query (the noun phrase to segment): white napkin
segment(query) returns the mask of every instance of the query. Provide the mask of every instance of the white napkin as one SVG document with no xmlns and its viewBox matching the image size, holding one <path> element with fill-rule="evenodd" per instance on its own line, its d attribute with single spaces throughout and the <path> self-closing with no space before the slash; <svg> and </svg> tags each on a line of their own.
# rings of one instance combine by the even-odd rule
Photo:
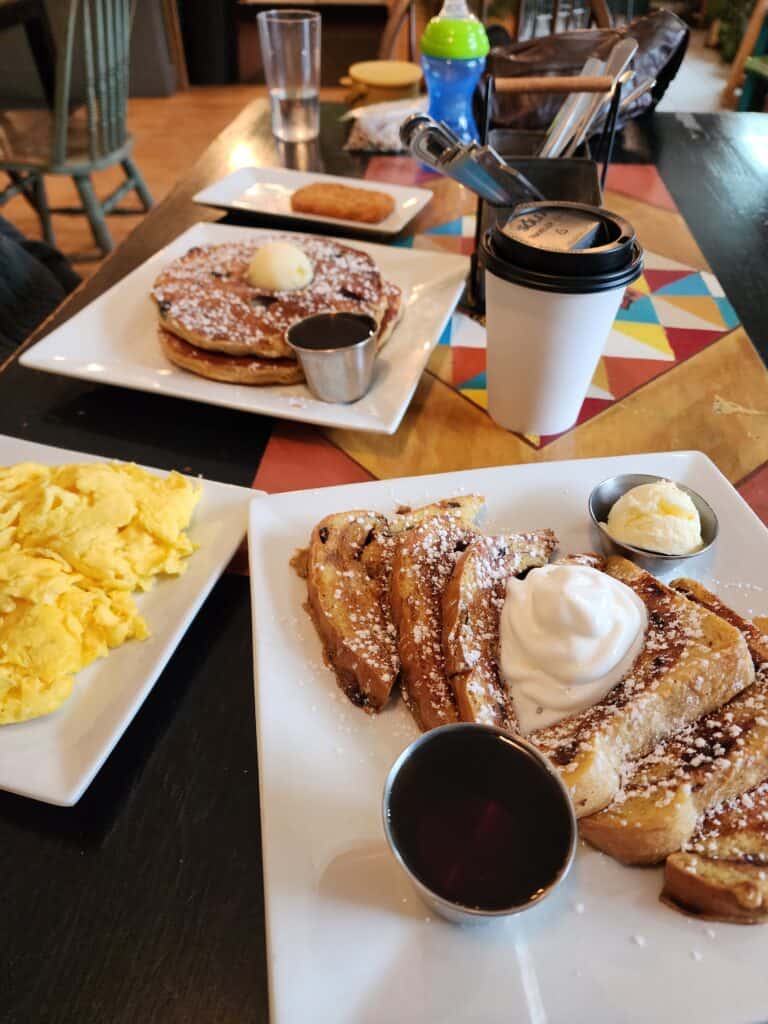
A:
<svg viewBox="0 0 768 1024">
<path fill-rule="evenodd" d="M 349 150 L 356 150 L 393 153 L 405 152 L 399 137 L 400 126 L 407 116 L 413 113 L 426 111 L 428 106 L 428 97 L 424 95 L 403 100 L 385 102 L 354 108 L 343 115 L 341 121 L 353 120 L 352 129 L 344 149 Z"/>
</svg>

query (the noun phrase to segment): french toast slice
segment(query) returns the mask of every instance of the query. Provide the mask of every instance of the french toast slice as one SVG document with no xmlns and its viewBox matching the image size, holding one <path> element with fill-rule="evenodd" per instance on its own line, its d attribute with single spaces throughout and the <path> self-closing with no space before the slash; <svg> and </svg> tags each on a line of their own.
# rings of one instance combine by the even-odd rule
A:
<svg viewBox="0 0 768 1024">
<path fill-rule="evenodd" d="M 399 506 L 394 514 L 389 517 L 391 532 L 396 535 L 417 525 L 432 517 L 446 515 L 458 522 L 469 524 L 474 524 L 481 516 L 485 507 L 485 496 L 474 494 L 467 494 L 443 499 L 414 509 L 409 506 Z"/>
<path fill-rule="evenodd" d="M 393 627 L 385 598 L 392 539 L 388 517 L 374 512 L 359 510 L 327 516 L 314 527 L 310 540 L 307 569 L 308 609 L 318 632 L 328 661 L 335 672 L 340 686 L 352 702 L 371 712 L 379 710 L 386 704 L 399 671 L 399 663 Z"/>
<path fill-rule="evenodd" d="M 434 517 L 401 534 L 396 543 L 390 585 L 390 603 L 398 639 L 398 650 L 401 666 L 401 691 L 406 704 L 422 731 L 458 721 L 458 708 L 447 676 L 442 644 L 442 595 L 459 556 L 478 536 L 476 529 L 470 524 L 446 517 Z"/>
<path fill-rule="evenodd" d="M 557 538 L 552 530 L 546 529 L 535 532 L 496 537 L 477 537 L 459 556 L 441 598 L 442 643 L 446 674 L 454 696 L 460 721 L 485 723 L 515 729 L 514 709 L 500 682 L 498 666 L 499 620 L 505 597 L 507 579 L 547 563 L 557 547 Z"/>
<path fill-rule="evenodd" d="M 306 560 L 306 573 L 309 611 L 322 642 L 326 658 L 335 672 L 340 686 L 352 702 L 370 712 L 378 711 L 386 704 L 399 673 L 399 660 L 388 595 L 395 536 L 435 516 L 446 516 L 459 522 L 475 520 L 484 505 L 484 499 L 476 495 L 465 495 L 439 501 L 415 510 L 405 509 L 390 517 L 372 511 L 354 510 L 327 516 L 313 528 Z M 304 560 L 299 552 L 292 563 L 301 568 Z"/>
<path fill-rule="evenodd" d="M 687 913 L 718 921 L 751 924 L 768 922 L 768 782 L 763 782 L 751 790 L 710 810 L 702 819 L 696 832 L 683 851 L 672 854 L 666 861 L 662 900 Z"/>
<path fill-rule="evenodd" d="M 768 638 L 751 622 L 736 613 L 696 581 L 677 580 L 670 586 L 736 627 L 744 637 L 756 671 L 755 681 L 729 702 L 660 743 L 654 751 L 635 765 L 618 800 L 606 809 L 580 822 L 580 832 L 591 844 L 626 864 L 656 864 L 685 845 L 696 829 L 701 816 L 707 810 L 752 788 L 768 776 Z"/>
<path fill-rule="evenodd" d="M 756 669 L 768 661 L 768 620 L 749 619 L 738 614 L 699 582 L 688 578 L 679 578 L 672 581 L 670 585 L 673 589 L 713 612 L 737 628 L 744 636 Z"/>
<path fill-rule="evenodd" d="M 651 752 L 661 740 L 722 705 L 754 681 L 754 668 L 744 637 L 734 626 L 678 593 L 624 558 L 613 556 L 607 560 L 605 572 L 632 588 L 644 602 L 649 613 L 645 644 L 630 672 L 595 706 L 531 734 L 529 739 L 547 754 L 560 771 L 573 800 L 576 816 L 581 819 L 609 805 L 620 789 L 622 778 L 630 763 Z"/>
</svg>

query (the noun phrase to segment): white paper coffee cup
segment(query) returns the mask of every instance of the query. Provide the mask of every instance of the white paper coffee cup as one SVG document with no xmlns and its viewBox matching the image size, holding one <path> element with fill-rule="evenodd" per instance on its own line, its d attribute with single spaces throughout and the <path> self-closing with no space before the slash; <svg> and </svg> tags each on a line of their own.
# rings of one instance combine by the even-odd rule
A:
<svg viewBox="0 0 768 1024">
<path fill-rule="evenodd" d="M 481 255 L 485 268 L 488 412 L 503 428 L 523 433 L 548 434 L 563 432 L 575 423 L 628 283 L 642 273 L 643 255 L 628 222 L 599 208 L 567 203 L 537 203 L 518 208 L 504 227 L 491 229 L 482 240 Z"/>
</svg>

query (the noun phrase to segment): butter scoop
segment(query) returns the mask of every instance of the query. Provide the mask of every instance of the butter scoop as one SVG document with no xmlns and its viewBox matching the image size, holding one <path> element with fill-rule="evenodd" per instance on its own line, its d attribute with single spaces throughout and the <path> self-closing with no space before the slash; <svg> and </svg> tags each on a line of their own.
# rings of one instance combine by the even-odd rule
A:
<svg viewBox="0 0 768 1024">
<path fill-rule="evenodd" d="M 604 529 L 616 541 L 647 550 L 669 555 L 686 555 L 698 551 L 702 545 L 701 523 L 699 513 L 691 497 L 669 479 L 638 485 L 627 492 L 611 507 Z"/>
<path fill-rule="evenodd" d="M 246 276 L 250 285 L 261 290 L 273 292 L 291 292 L 305 287 L 312 283 L 314 275 L 313 265 L 303 250 L 288 242 L 274 241 L 266 244 L 257 249 L 250 262 Z"/>
</svg>

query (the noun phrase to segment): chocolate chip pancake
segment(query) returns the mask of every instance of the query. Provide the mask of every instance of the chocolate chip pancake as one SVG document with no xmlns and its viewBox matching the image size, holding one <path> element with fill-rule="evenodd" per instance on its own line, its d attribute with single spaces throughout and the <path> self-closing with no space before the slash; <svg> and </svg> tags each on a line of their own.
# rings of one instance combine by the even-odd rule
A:
<svg viewBox="0 0 768 1024">
<path fill-rule="evenodd" d="M 379 331 L 377 341 L 377 350 L 381 349 L 389 339 L 403 314 L 403 300 L 401 288 L 387 281 L 383 281 L 383 293 L 386 304 L 384 311 L 379 321 Z"/>
<path fill-rule="evenodd" d="M 265 236 L 253 242 L 233 242 L 194 248 L 170 264 L 157 278 L 152 293 L 158 307 L 161 324 L 174 334 L 196 347 L 230 355 L 260 358 L 286 358 L 292 356 L 284 338 L 291 323 L 315 313 L 340 311 L 369 313 L 381 321 L 387 306 L 382 278 L 373 260 L 365 253 L 327 239 L 296 236 Z M 277 240 L 288 240 L 303 250 L 313 264 L 314 276 L 309 286 L 289 292 L 268 292 L 253 287 L 246 278 L 250 261 L 258 247 Z"/>
<path fill-rule="evenodd" d="M 218 381 L 256 386 L 299 383 L 305 378 L 296 360 L 286 358 L 274 358 L 266 359 L 250 356 L 228 356 L 194 346 L 158 325 L 158 339 L 163 352 L 172 363 L 199 376 Z"/>
<path fill-rule="evenodd" d="M 160 325 L 158 329 L 158 340 L 165 355 L 173 364 L 205 378 L 224 382 L 256 386 L 298 383 L 304 381 L 303 372 L 294 358 L 263 358 L 255 356 L 235 356 L 218 353 L 192 345 Z M 389 339 L 402 314 L 402 294 L 398 286 L 383 281 L 383 296 L 386 302 L 385 309 L 380 321 L 377 348 L 381 348 Z"/>
</svg>

